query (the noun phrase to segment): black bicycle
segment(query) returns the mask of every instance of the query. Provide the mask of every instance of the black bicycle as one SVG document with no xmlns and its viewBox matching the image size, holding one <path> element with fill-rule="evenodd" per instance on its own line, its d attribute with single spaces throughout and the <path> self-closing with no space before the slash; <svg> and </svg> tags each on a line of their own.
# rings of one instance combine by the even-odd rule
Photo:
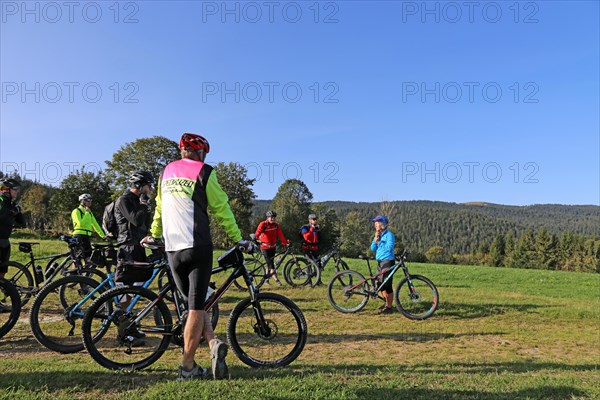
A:
<svg viewBox="0 0 600 400">
<path fill-rule="evenodd" d="M 373 275 L 368 257 L 361 256 L 367 263 L 370 277 L 366 278 L 358 272 L 350 270 L 339 272 L 330 281 L 328 287 L 328 298 L 333 307 L 341 312 L 352 313 L 362 310 L 370 298 L 384 299 L 379 294 L 384 284 L 401 268 L 404 273 L 404 277 L 396 287 L 394 295 L 397 310 L 409 319 L 422 320 L 428 318 L 433 315 L 439 304 L 439 295 L 436 287 L 431 280 L 423 276 L 410 274 L 405 262 L 407 255 L 406 251 L 401 255 L 396 257 L 397 263 L 389 268 L 390 275 L 384 279 L 385 270 Z"/>
<path fill-rule="evenodd" d="M 0 338 L 7 334 L 14 326 L 18 320 L 21 310 L 21 303 L 19 294 L 15 286 L 8 280 L 0 278 Z"/>
<path fill-rule="evenodd" d="M 302 268 L 297 265 L 286 265 L 284 268 L 284 278 L 291 286 L 298 287 L 297 282 L 304 282 L 310 273 L 312 275 L 311 279 L 315 279 L 317 284 L 322 284 L 321 275 L 330 260 L 334 260 L 335 273 L 349 269 L 347 263 L 341 258 L 340 249 L 342 242 L 338 242 L 327 252 L 317 258 L 312 258 L 307 254 L 307 258 L 313 261 L 314 264 L 318 266 L 319 272 L 314 271 L 304 268 Z"/>
<path fill-rule="evenodd" d="M 80 274 L 88 276 L 94 276 L 103 280 L 106 275 L 98 270 L 96 265 L 89 260 L 84 260 L 80 242 L 77 238 L 68 236 L 61 236 L 60 239 L 68 244 L 69 248 L 69 252 L 47 256 L 35 257 L 32 246 L 40 244 L 37 242 L 18 242 L 19 250 L 20 251 L 29 255 L 30 261 L 24 264 L 14 261 L 8 261 L 8 271 L 5 275 L 5 278 L 13 283 L 17 289 L 21 297 L 21 305 L 23 306 L 34 296 L 40 291 L 42 287 L 53 280 L 59 275 Z M 44 269 L 38 262 L 42 260 L 48 260 Z M 112 245 L 100 245 L 103 249 Z"/>
<path fill-rule="evenodd" d="M 297 287 L 309 285 L 313 288 L 320 279 L 320 270 L 316 267 L 316 263 L 310 259 L 294 254 L 291 245 L 286 245 L 284 249 L 275 254 L 274 259 L 274 263 L 276 274 L 283 264 L 283 278 L 290 286 Z M 260 255 L 256 254 L 251 257 L 246 257 L 245 261 L 249 273 L 257 288 L 261 288 L 272 276 L 269 272 L 265 261 Z M 242 279 L 237 279 L 234 283 L 239 289 L 246 290 L 247 287 Z M 254 244 L 258 249 L 261 243 L 251 235 Z M 288 275 L 285 271 L 294 271 L 296 273 Z"/>
<path fill-rule="evenodd" d="M 135 286 L 115 288 L 104 293 L 89 307 L 82 324 L 83 339 L 85 347 L 96 362 L 109 369 L 122 370 L 135 370 L 147 367 L 159 359 L 172 341 L 179 346 L 183 345 L 183 331 L 187 314 L 186 303 L 182 301 L 171 274 L 167 272 L 168 281 L 158 294 L 150 290 Z M 227 326 L 227 338 L 232 350 L 241 361 L 252 367 L 278 367 L 288 365 L 299 356 L 305 345 L 308 333 L 306 321 L 302 312 L 294 302 L 284 296 L 273 293 L 260 293 L 246 267 L 241 249 L 234 247 L 218 258 L 219 266 L 213 270 L 213 274 L 232 268 L 232 273 L 219 288 L 215 290 L 206 302 L 205 308 L 209 314 L 215 305 L 237 278 L 243 277 L 250 293 L 249 297 L 239 302 L 231 312 Z M 171 313 L 163 300 L 169 292 L 175 293 L 177 321 L 173 323 Z M 144 346 L 135 347 L 135 332 L 144 332 Z M 115 308 L 114 304 L 121 302 L 123 298 L 133 299 L 125 308 Z"/>
</svg>

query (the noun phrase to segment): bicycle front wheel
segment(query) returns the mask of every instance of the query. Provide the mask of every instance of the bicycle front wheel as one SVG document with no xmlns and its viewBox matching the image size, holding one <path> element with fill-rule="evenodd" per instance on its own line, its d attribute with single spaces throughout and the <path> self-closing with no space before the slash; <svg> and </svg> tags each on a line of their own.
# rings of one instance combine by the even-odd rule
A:
<svg viewBox="0 0 600 400">
<path fill-rule="evenodd" d="M 370 291 L 370 286 L 364 276 L 357 272 L 349 270 L 336 273 L 329 283 L 327 292 L 330 304 L 337 310 L 344 313 L 353 313 L 359 311 L 365 307 L 369 299 Z"/>
<path fill-rule="evenodd" d="M 406 277 L 397 285 L 395 292 L 395 299 L 398 310 L 405 316 L 410 319 L 421 320 L 428 318 L 434 313 L 438 306 L 439 301 L 439 297 L 437 289 L 431 280 L 423 276 L 413 274 L 410 278 L 413 287 L 412 290 Z"/>
<path fill-rule="evenodd" d="M 21 310 L 21 300 L 17 289 L 11 282 L 0 278 L 0 338 L 7 334 L 14 326 L 18 320 Z"/>
<path fill-rule="evenodd" d="M 249 297 L 238 303 L 231 313 L 227 326 L 227 337 L 232 350 L 243 363 L 255 368 L 266 367 L 279 367 L 287 365 L 294 361 L 301 353 L 306 343 L 308 332 L 306 320 L 302 312 L 294 302 L 283 296 L 273 293 L 259 293 L 254 304 Z"/>
<path fill-rule="evenodd" d="M 157 295 L 153 292 L 142 287 L 124 286 L 107 291 L 90 306 L 84 318 L 82 326 L 82 334 L 85 347 L 95 361 L 106 368 L 116 370 L 135 370 L 147 367 L 159 359 L 168 347 L 171 337 L 172 323 L 171 314 L 167 306 L 162 299 L 155 302 Z M 103 331 L 103 335 L 94 335 L 99 331 Z"/>
<path fill-rule="evenodd" d="M 87 308 L 102 292 L 91 293 L 101 284 L 91 278 L 75 275 L 64 277 L 45 285 L 35 298 L 30 311 L 29 319 L 32 333 L 40 344 L 51 350 L 65 354 L 79 352 L 84 348 L 81 338 L 81 322 Z M 85 302 L 82 301 L 89 296 Z"/>
</svg>

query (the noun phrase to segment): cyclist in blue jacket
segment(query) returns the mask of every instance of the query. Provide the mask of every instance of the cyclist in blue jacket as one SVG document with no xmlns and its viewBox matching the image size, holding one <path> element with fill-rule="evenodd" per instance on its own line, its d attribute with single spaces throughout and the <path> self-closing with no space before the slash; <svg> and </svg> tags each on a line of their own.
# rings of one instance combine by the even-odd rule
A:
<svg viewBox="0 0 600 400">
<path fill-rule="evenodd" d="M 394 253 L 395 239 L 395 235 L 387 229 L 389 221 L 387 217 L 380 215 L 372 219 L 375 230 L 375 236 L 371 244 L 371 251 L 376 252 L 376 259 L 378 263 L 378 273 L 385 271 L 381 278 L 381 282 L 389 276 L 389 270 L 395 263 Z M 392 278 L 390 278 L 381 289 L 381 293 L 385 300 L 385 304 L 379 307 L 379 314 L 389 314 L 393 313 L 393 293 Z"/>
</svg>

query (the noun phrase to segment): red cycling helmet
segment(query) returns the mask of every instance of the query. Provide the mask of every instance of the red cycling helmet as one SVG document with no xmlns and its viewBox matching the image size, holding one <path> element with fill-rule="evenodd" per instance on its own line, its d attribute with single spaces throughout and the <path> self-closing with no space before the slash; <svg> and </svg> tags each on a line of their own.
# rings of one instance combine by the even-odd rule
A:
<svg viewBox="0 0 600 400">
<path fill-rule="evenodd" d="M 207 140 L 203 137 L 199 135 L 191 133 L 184 133 L 180 139 L 179 148 L 182 149 L 187 148 L 191 148 L 194 150 L 203 150 L 208 154 L 210 150 L 210 146 Z"/>
</svg>

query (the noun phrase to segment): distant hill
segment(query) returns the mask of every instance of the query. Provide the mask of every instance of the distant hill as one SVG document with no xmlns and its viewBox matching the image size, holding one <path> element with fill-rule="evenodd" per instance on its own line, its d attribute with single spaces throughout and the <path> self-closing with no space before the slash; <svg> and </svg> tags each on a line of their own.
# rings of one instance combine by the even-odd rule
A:
<svg viewBox="0 0 600 400">
<path fill-rule="evenodd" d="M 510 231 L 516 236 L 529 227 L 534 230 L 545 228 L 550 232 L 559 235 L 565 232 L 571 232 L 579 235 L 600 237 L 600 207 L 591 205 L 566 205 L 548 204 L 525 206 L 509 206 L 482 202 L 454 203 L 431 201 L 391 201 L 395 211 L 390 216 L 391 226 L 404 242 L 417 251 L 426 251 L 430 246 L 441 245 L 457 253 L 468 253 L 482 244 L 490 244 L 496 234 L 506 235 Z M 342 221 L 348 212 L 355 211 L 364 216 L 366 224 L 374 216 L 378 214 L 380 203 L 336 201 L 318 203 L 334 210 Z M 254 209 L 255 215 L 262 215 L 268 208 L 270 201 L 256 199 Z"/>
</svg>

